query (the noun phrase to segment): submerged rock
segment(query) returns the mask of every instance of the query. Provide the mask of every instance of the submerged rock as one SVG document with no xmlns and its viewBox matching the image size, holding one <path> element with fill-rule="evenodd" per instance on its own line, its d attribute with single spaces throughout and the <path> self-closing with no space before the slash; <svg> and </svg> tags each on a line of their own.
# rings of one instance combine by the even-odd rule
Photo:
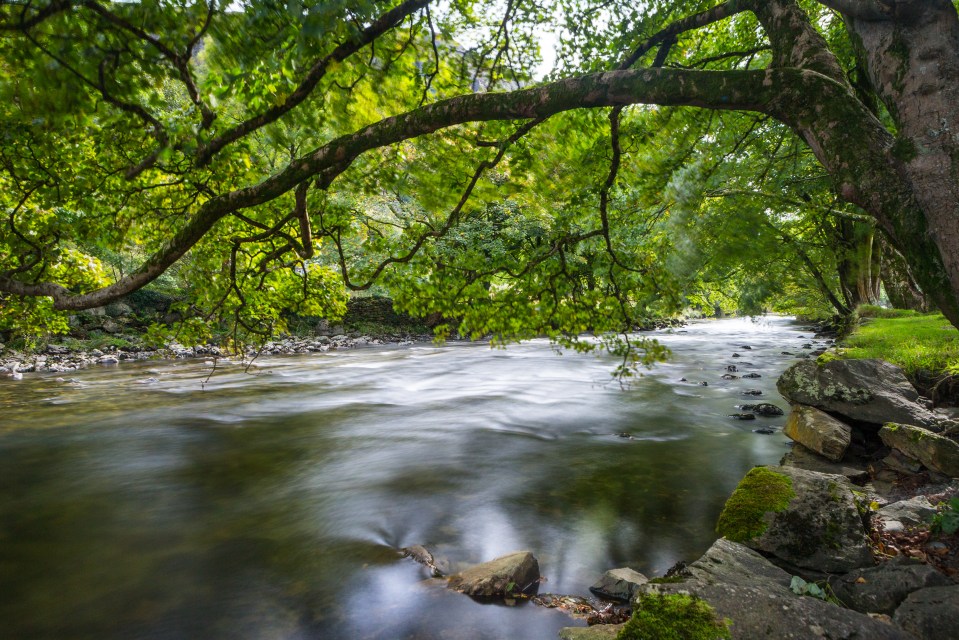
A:
<svg viewBox="0 0 959 640">
<path fill-rule="evenodd" d="M 895 424 L 889 423 L 880 429 L 879 434 L 884 444 L 903 453 L 907 456 L 918 460 L 929 469 L 951 477 L 959 477 L 959 444 L 948 438 L 919 427 L 906 424 Z"/>
<path fill-rule="evenodd" d="M 784 415 L 784 411 L 779 407 L 770 403 L 760 403 L 756 404 L 745 404 L 740 407 L 743 411 L 748 411 L 754 414 L 766 417 L 774 417 Z"/>
<path fill-rule="evenodd" d="M 649 581 L 645 575 L 629 568 L 620 568 L 607 571 L 596 583 L 589 588 L 591 592 L 598 596 L 616 600 L 629 601 L 637 591 L 639 586 Z"/>
<path fill-rule="evenodd" d="M 733 541 L 772 555 L 794 566 L 821 572 L 843 572 L 873 564 L 873 559 L 861 518 L 847 479 L 843 476 L 817 473 L 793 467 L 779 467 L 774 470 L 757 466 L 745 476 L 727 502 L 717 525 L 717 532 Z"/>
<path fill-rule="evenodd" d="M 818 454 L 834 462 L 840 461 L 851 443 L 852 430 L 850 426 L 813 407 L 801 405 L 794 405 L 785 426 L 783 431 L 786 436 L 799 443 Z"/>
<path fill-rule="evenodd" d="M 540 575 L 538 562 L 531 552 L 519 551 L 470 567 L 463 571 L 450 577 L 447 586 L 452 589 L 471 596 L 492 598 L 501 597 L 516 593 L 526 593 L 535 592 L 538 587 Z"/>
<path fill-rule="evenodd" d="M 820 364 L 812 360 L 797 363 L 786 370 L 777 381 L 778 391 L 793 404 L 804 404 L 857 421 L 879 425 L 890 421 L 936 428 L 949 423 L 918 403 L 919 395 L 899 368 L 881 360 L 871 359 L 855 360 L 835 360 Z"/>
</svg>

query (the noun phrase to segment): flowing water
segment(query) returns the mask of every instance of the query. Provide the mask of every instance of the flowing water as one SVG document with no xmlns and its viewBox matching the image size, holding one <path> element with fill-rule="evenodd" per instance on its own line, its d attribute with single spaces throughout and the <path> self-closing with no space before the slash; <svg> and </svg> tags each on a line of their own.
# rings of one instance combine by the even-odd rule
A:
<svg viewBox="0 0 959 640">
<path fill-rule="evenodd" d="M 522 548 L 535 552 L 545 579 L 539 591 L 581 595 L 606 569 L 625 565 L 656 576 L 679 560 L 695 560 L 715 539 L 713 528 L 724 500 L 750 466 L 777 462 L 786 449 L 783 435 L 757 435 L 757 426 L 782 426 L 783 418 L 738 421 L 727 417 L 741 402 L 770 401 L 786 406 L 775 390 L 775 379 L 811 336 L 783 318 L 700 322 L 683 331 L 656 333 L 674 354 L 624 391 L 609 376 L 616 363 L 608 357 L 553 352 L 546 341 L 534 341 L 499 351 L 477 344 L 375 348 L 264 360 L 251 372 L 222 362 L 213 374 L 203 361 L 126 364 L 75 372 L 65 381 L 52 374 L 0 380 L 0 637 L 6 639 L 402 639 L 553 639 L 560 627 L 584 623 L 528 603 L 513 607 L 483 604 L 447 591 L 418 564 L 397 554 L 400 547 L 421 543 L 456 568 Z M 763 377 L 722 381 L 728 363 Z M 741 395 L 746 388 L 762 390 L 760 399 Z"/>
</svg>

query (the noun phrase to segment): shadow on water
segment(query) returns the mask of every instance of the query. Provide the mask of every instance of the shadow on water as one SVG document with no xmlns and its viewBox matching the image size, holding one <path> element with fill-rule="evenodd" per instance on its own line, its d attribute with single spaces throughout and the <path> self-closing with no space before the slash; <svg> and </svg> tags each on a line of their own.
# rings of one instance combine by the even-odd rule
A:
<svg viewBox="0 0 959 640">
<path fill-rule="evenodd" d="M 673 360 L 650 371 L 628 392 L 608 383 L 612 360 L 573 354 L 555 356 L 546 343 L 536 341 L 497 352 L 480 345 L 375 349 L 263 361 L 256 376 L 224 362 L 212 378 L 202 362 L 137 364 L 75 372 L 69 382 L 42 375 L 0 385 L 0 612 L 4 638 L 290 638 L 447 639 L 550 638 L 572 621 L 559 612 L 532 607 L 484 606 L 449 592 L 396 549 L 422 543 L 457 568 L 517 549 L 530 549 L 539 557 L 545 591 L 586 595 L 588 586 L 607 568 L 626 565 L 657 575 L 680 559 L 695 559 L 714 539 L 713 527 L 724 500 L 748 467 L 777 461 L 784 451 L 783 437 L 754 435 L 751 424 L 729 420 L 747 387 L 776 400 L 774 378 L 790 361 L 781 350 L 799 350 L 801 332 L 781 318 L 758 324 L 740 320 L 707 323 L 662 338 L 675 351 Z M 733 350 L 746 343 L 757 380 L 720 380 Z"/>
</svg>

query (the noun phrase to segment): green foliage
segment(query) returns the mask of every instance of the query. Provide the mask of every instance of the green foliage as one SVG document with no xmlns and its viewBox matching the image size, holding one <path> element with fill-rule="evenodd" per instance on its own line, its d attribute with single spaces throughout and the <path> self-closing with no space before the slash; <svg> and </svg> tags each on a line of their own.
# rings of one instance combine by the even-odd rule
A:
<svg viewBox="0 0 959 640">
<path fill-rule="evenodd" d="M 729 621 L 717 619 L 714 609 L 706 602 L 694 596 L 683 594 L 656 594 L 651 593 L 640 595 L 634 606 L 633 614 L 616 637 L 619 640 L 715 640 L 731 638 Z"/>
<path fill-rule="evenodd" d="M 904 309 L 886 308 L 873 305 L 861 305 L 856 309 L 857 313 L 860 318 L 901 318 L 912 317 L 920 315 L 918 311 Z"/>
<path fill-rule="evenodd" d="M 716 528 L 717 533 L 735 542 L 744 542 L 763 534 L 769 526 L 764 515 L 769 512 L 779 512 L 785 510 L 795 495 L 790 478 L 765 467 L 755 467 L 747 473 L 728 500 L 719 518 Z"/>
<path fill-rule="evenodd" d="M 940 505 L 940 511 L 934 516 L 931 527 L 933 532 L 940 532 L 947 535 L 952 535 L 959 531 L 959 497 L 953 497 L 948 503 Z"/>
<path fill-rule="evenodd" d="M 959 373 L 959 332 L 940 314 L 918 314 L 909 312 L 885 318 L 876 317 L 860 325 L 843 343 L 842 356 L 846 358 L 878 358 L 886 360 L 900 367 L 908 374 L 938 375 Z"/>
<path fill-rule="evenodd" d="M 837 599 L 828 583 L 818 584 L 814 582 L 808 582 L 799 576 L 793 576 L 790 584 L 790 588 L 795 595 L 806 596 L 810 596 L 828 602 L 842 606 L 842 603 Z"/>
</svg>

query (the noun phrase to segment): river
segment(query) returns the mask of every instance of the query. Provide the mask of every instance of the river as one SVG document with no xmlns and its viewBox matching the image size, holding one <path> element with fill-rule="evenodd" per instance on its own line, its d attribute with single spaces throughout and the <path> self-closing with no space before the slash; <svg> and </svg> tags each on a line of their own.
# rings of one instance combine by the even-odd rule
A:
<svg viewBox="0 0 959 640">
<path fill-rule="evenodd" d="M 607 569 L 624 565 L 657 576 L 679 560 L 695 560 L 715 539 L 713 528 L 725 499 L 750 466 L 777 462 L 786 450 L 783 434 L 757 435 L 759 426 L 781 427 L 784 418 L 739 421 L 728 417 L 741 402 L 770 401 L 787 408 L 775 390 L 775 378 L 813 336 L 783 317 L 695 322 L 685 330 L 655 332 L 674 354 L 623 391 L 609 376 L 616 363 L 610 357 L 554 352 L 544 340 L 497 350 L 481 344 L 414 345 L 265 359 L 247 374 L 239 365 L 219 364 L 215 372 L 202 360 L 121 364 L 64 374 L 28 374 L 22 381 L 0 379 L 0 637 L 7 639 L 251 639 L 450 640 L 553 639 L 562 626 L 578 624 L 560 612 L 526 604 L 514 607 L 480 604 L 430 581 L 423 567 L 397 553 L 398 548 L 420 543 L 458 567 L 520 549 L 534 551 L 545 579 L 540 592 L 588 595 L 587 588 Z M 721 380 L 730 363 L 760 379 Z M 741 395 L 748 388 L 764 392 L 758 399 Z"/>
</svg>

